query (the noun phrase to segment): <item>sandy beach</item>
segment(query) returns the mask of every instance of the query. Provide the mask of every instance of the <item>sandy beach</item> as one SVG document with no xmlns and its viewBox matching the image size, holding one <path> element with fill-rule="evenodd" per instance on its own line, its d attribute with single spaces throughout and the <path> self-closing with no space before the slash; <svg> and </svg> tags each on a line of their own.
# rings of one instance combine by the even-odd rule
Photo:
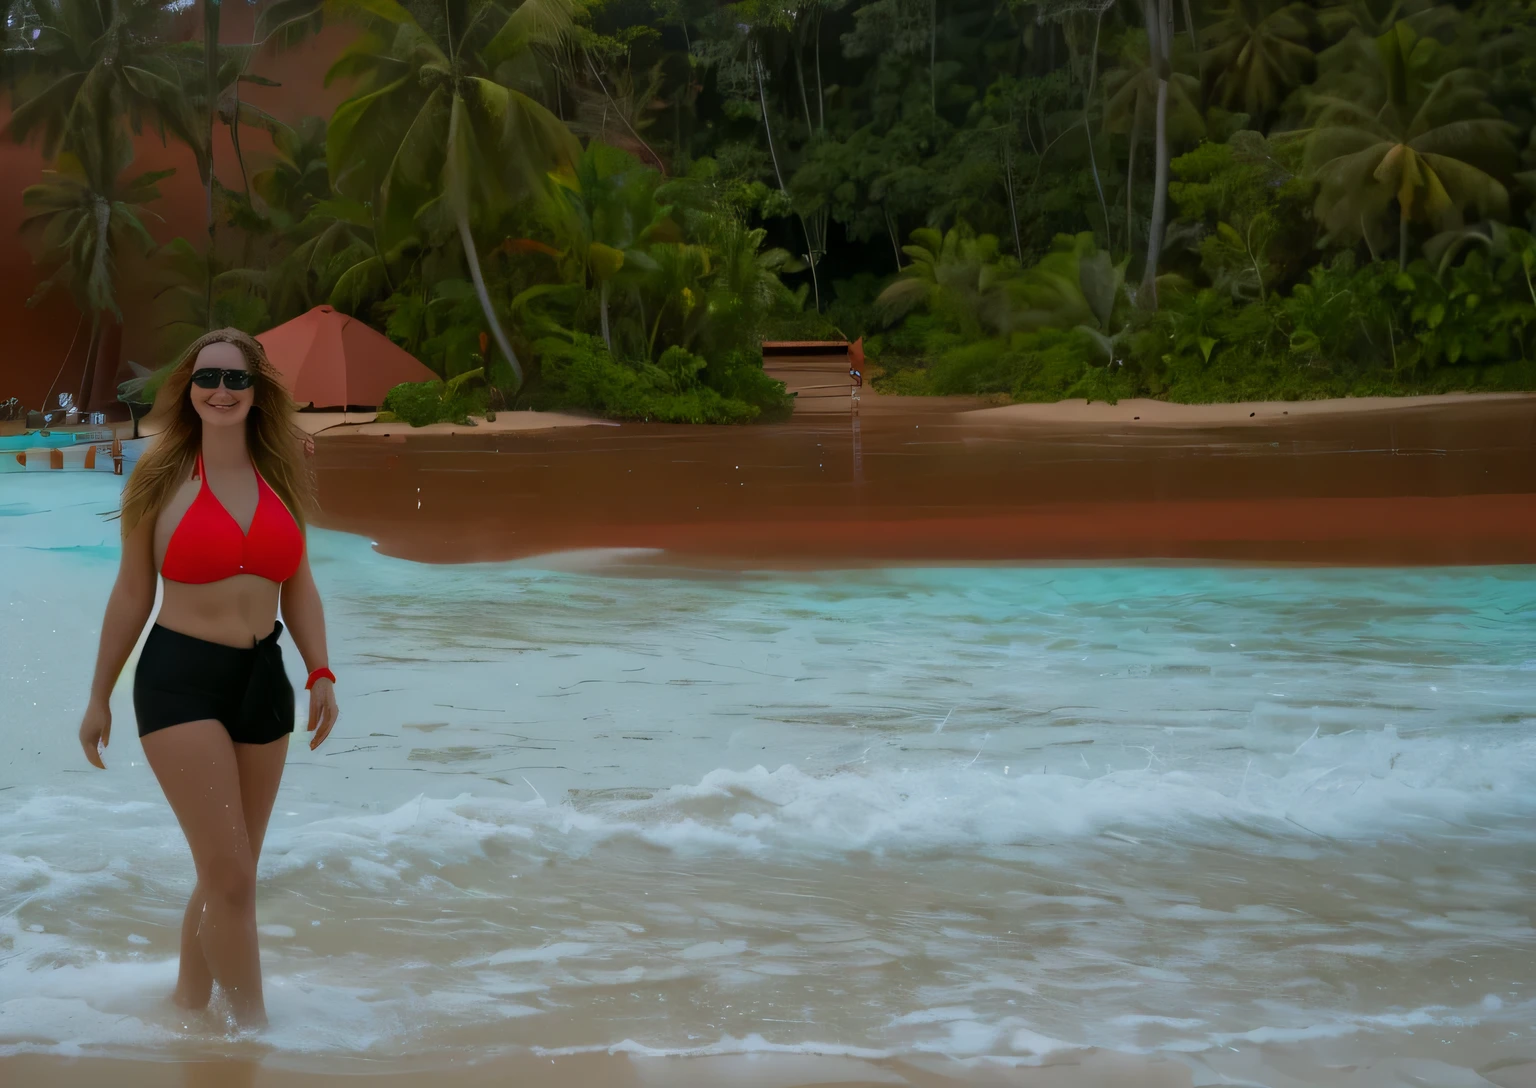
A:
<svg viewBox="0 0 1536 1088">
<path fill-rule="evenodd" d="M 327 438 L 353 436 L 392 436 L 483 435 L 546 431 L 559 428 L 593 426 L 620 426 L 615 422 L 588 416 L 555 412 L 511 411 L 498 413 L 496 419 L 476 418 L 471 426 L 449 423 L 430 424 L 422 427 L 413 427 L 403 422 L 377 422 L 373 412 L 304 411 L 299 413 L 299 426 L 312 435 L 324 434 Z"/>
<path fill-rule="evenodd" d="M 1456 393 L 1431 396 L 1339 398 L 1307 401 L 1262 401 L 1207 404 L 1179 404 L 1143 398 L 1122 400 L 1114 404 L 1076 400 L 1049 403 L 988 406 L 986 397 L 918 397 L 883 395 L 866 386 L 861 395 L 858 416 L 883 421 L 893 418 L 946 419 L 972 426 L 1088 430 L 1134 423 L 1152 427 L 1193 428 L 1269 426 L 1310 419 L 1363 417 L 1390 414 L 1456 413 L 1482 405 L 1518 406 L 1536 413 L 1536 393 Z M 371 411 L 347 412 L 306 410 L 299 413 L 299 425 L 311 435 L 377 437 L 476 436 L 542 432 L 564 428 L 638 426 L 576 413 L 528 411 L 501 412 L 494 421 L 476 417 L 472 427 L 445 422 L 416 428 L 402 422 L 377 423 Z M 850 418 L 847 395 L 840 396 L 834 409 L 809 398 L 796 412 L 823 421 Z M 128 438 L 133 432 L 131 421 L 116 421 L 93 427 L 82 424 L 57 429 L 111 430 L 118 438 Z M 0 436 L 19 434 L 27 429 L 22 421 L 0 421 Z"/>
<path fill-rule="evenodd" d="M 1084 427 L 1109 424 L 1141 423 L 1150 426 L 1189 427 L 1245 427 L 1312 418 L 1366 415 L 1383 412 L 1409 412 L 1420 410 L 1452 411 L 1472 405 L 1514 403 L 1536 412 L 1536 393 L 1454 393 L 1432 396 L 1338 398 L 1304 401 L 1260 401 L 1202 404 L 1179 404 L 1144 398 L 1125 399 L 1113 404 L 1076 400 L 1037 404 L 1019 404 L 959 411 L 957 417 L 969 423 L 990 425 L 1057 426 Z"/>
</svg>

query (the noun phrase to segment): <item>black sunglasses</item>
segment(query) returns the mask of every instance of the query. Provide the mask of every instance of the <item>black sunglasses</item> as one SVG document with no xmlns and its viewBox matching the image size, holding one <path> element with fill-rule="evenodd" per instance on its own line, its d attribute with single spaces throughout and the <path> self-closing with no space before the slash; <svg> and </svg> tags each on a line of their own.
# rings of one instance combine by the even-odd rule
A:
<svg viewBox="0 0 1536 1088">
<path fill-rule="evenodd" d="M 191 377 L 192 384 L 204 389 L 217 389 L 221 383 L 231 391 L 245 390 L 251 386 L 253 377 L 250 371 L 238 369 L 203 368 L 195 371 Z"/>
</svg>

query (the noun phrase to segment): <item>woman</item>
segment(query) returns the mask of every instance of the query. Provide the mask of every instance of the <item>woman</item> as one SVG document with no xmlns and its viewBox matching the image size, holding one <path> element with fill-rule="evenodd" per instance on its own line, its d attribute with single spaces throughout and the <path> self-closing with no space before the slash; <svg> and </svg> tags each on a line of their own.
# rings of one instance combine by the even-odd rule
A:
<svg viewBox="0 0 1536 1088">
<path fill-rule="evenodd" d="M 87 759 L 99 769 L 111 729 L 109 695 L 154 606 L 157 572 L 164 581 L 160 611 L 141 651 L 132 694 L 143 750 L 189 842 L 197 879 L 183 920 L 179 977 L 173 999 L 183 1009 L 205 1008 L 217 980 L 240 1028 L 265 1024 L 254 903 L 256 868 L 294 725 L 294 698 L 277 644 L 279 607 L 309 672 L 311 750 L 325 740 L 337 717 L 320 599 L 307 561 L 302 518 L 311 497 L 292 403 L 258 342 L 235 329 L 208 333 L 193 344 L 165 381 L 150 418 L 161 423 L 156 443 L 142 456 L 124 490 L 121 513 L 122 561 L 105 615 L 90 701 L 78 734 Z"/>
</svg>

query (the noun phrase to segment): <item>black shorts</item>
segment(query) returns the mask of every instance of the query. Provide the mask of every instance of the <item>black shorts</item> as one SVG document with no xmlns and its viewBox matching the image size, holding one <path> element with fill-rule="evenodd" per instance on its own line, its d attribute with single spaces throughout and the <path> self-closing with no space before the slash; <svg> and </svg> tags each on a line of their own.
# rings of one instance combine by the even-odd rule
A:
<svg viewBox="0 0 1536 1088">
<path fill-rule="evenodd" d="M 293 732 L 295 720 L 295 693 L 284 668 L 278 639 L 284 626 L 278 621 L 270 635 L 248 648 L 233 647 L 192 637 L 155 624 L 146 639 L 134 676 L 133 699 L 140 736 L 174 725 L 206 719 L 219 720 L 235 743 L 265 744 Z"/>
</svg>

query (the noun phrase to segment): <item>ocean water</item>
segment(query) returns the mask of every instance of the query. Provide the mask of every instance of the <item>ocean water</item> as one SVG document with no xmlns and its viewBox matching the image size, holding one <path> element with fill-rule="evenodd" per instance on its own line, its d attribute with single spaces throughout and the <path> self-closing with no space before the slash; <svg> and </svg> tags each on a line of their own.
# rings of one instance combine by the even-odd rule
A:
<svg viewBox="0 0 1536 1088">
<path fill-rule="evenodd" d="M 361 537 L 315 530 L 310 551 L 326 605 L 342 720 L 320 752 L 295 744 L 261 861 L 258 915 L 272 1026 L 260 1042 L 285 1055 L 343 1060 L 616 1049 L 664 1055 L 774 1051 L 1034 1063 L 1065 1047 L 1177 1056 L 1201 1083 L 1329 1083 L 1326 1070 L 1374 1070 L 1381 1083 L 1487 1084 L 1477 1073 L 1536 1057 L 1536 570 L 1529 568 L 1352 569 L 977 567 L 690 574 L 623 551 L 567 553 L 516 563 L 433 567 L 382 557 Z M 140 751 L 131 718 L 131 659 L 117 690 L 106 774 L 87 766 L 74 740 L 114 568 L 117 477 L 7 476 L 0 503 L 0 1052 L 191 1054 L 228 1045 L 216 1016 L 188 1017 L 167 1007 L 191 858 Z M 285 635 L 290 674 L 303 668 Z"/>
</svg>

